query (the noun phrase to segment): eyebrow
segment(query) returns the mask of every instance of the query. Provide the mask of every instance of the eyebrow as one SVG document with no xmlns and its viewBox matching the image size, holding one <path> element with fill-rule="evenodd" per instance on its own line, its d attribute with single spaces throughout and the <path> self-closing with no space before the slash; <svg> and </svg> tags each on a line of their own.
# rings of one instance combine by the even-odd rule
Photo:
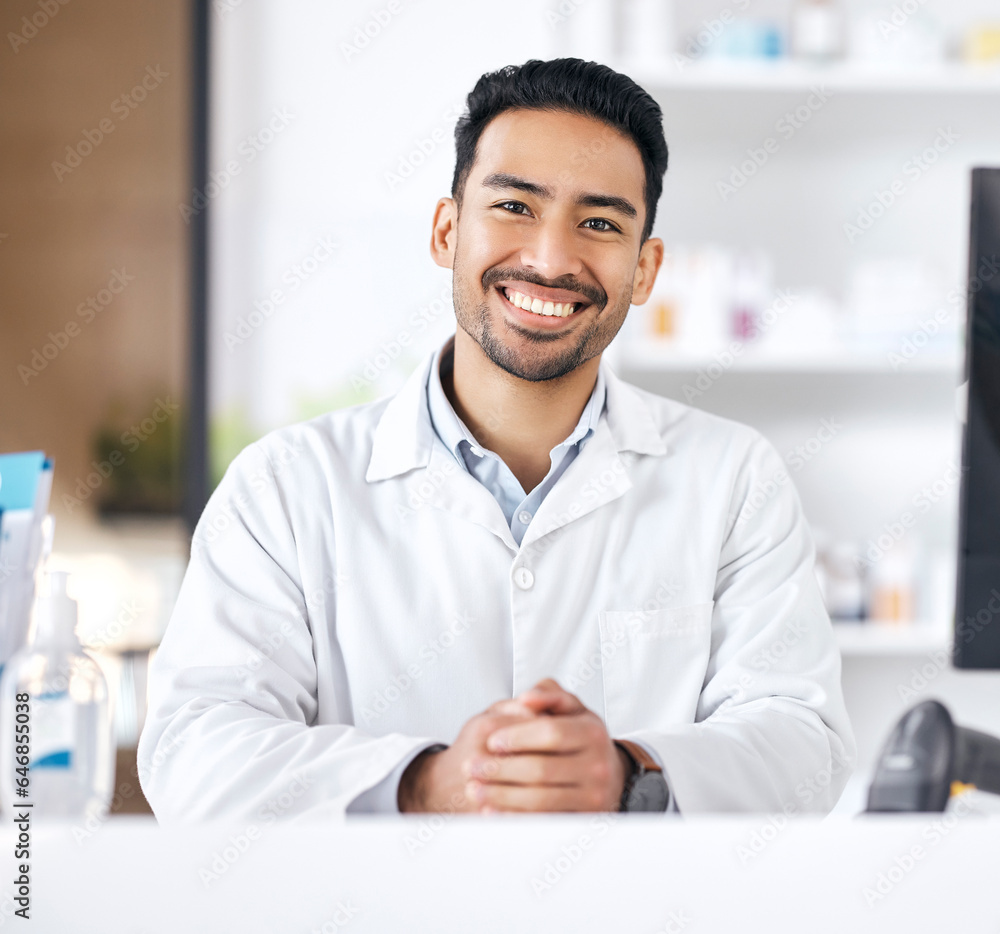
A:
<svg viewBox="0 0 1000 934">
<path fill-rule="evenodd" d="M 554 200 L 553 191 L 547 187 L 507 173 L 493 173 L 483 178 L 483 187 L 499 190 L 516 189 L 536 196 L 544 200 Z M 637 211 L 634 205 L 626 198 L 610 195 L 591 193 L 585 193 L 578 196 L 575 203 L 580 206 L 611 209 L 631 218 L 637 218 Z"/>
</svg>

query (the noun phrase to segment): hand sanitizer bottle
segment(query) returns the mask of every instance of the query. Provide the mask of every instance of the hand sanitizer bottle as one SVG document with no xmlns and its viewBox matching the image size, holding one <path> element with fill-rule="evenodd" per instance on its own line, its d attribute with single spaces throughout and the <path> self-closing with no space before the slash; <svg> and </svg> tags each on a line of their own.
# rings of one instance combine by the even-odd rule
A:
<svg viewBox="0 0 1000 934">
<path fill-rule="evenodd" d="M 74 822 L 104 818 L 113 792 L 115 755 L 108 687 L 100 667 L 84 650 L 75 633 L 78 606 L 66 593 L 66 572 L 47 573 L 35 605 L 35 629 L 33 639 L 9 660 L 0 679 L 0 798 L 6 815 L 30 811 L 32 821 L 56 820 Z"/>
</svg>

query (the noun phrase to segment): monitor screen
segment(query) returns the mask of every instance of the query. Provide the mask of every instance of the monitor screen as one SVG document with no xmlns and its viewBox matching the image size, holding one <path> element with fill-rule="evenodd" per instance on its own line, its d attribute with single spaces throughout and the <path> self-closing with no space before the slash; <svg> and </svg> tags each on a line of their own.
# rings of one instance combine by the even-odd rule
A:
<svg viewBox="0 0 1000 934">
<path fill-rule="evenodd" d="M 973 169 L 970 236 L 968 340 L 966 347 L 966 373 L 968 380 L 968 405 L 963 450 L 954 661 L 958 668 L 1000 669 L 1000 168 Z"/>
</svg>

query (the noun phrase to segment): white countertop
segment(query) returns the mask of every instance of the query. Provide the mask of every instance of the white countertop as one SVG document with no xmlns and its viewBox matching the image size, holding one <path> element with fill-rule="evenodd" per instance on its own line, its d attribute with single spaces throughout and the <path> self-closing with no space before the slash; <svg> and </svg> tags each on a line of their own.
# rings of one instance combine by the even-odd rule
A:
<svg viewBox="0 0 1000 934">
<path fill-rule="evenodd" d="M 244 826 L 160 830 L 151 819 L 112 819 L 89 836 L 69 828 L 33 828 L 31 869 L 32 931 L 65 934 L 184 932 L 294 934 L 298 932 L 603 932 L 826 932 L 996 932 L 1000 927 L 1000 907 L 994 897 L 1000 818 L 957 814 L 926 816 L 809 819 L 760 816 L 729 818 L 617 815 L 469 818 L 364 818 L 307 827 L 276 823 Z M 6 854 L 5 890 L 11 890 L 13 835 L 9 826 L 0 831 L 0 852 Z M 0 923 L 6 923 L 11 909 L 5 901 Z"/>
</svg>

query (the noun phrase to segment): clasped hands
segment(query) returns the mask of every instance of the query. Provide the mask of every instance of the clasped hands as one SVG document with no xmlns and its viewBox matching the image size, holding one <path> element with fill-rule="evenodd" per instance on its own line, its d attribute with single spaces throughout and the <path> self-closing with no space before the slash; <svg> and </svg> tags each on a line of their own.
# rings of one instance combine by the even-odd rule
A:
<svg viewBox="0 0 1000 934">
<path fill-rule="evenodd" d="M 552 679 L 545 679 L 515 698 L 496 703 L 467 722 L 452 745 L 443 751 L 422 753 L 408 766 L 399 785 L 398 804 L 402 812 L 453 812 L 484 813 L 504 812 L 617 811 L 630 764 L 628 756 L 613 743 L 601 719 Z"/>
</svg>

